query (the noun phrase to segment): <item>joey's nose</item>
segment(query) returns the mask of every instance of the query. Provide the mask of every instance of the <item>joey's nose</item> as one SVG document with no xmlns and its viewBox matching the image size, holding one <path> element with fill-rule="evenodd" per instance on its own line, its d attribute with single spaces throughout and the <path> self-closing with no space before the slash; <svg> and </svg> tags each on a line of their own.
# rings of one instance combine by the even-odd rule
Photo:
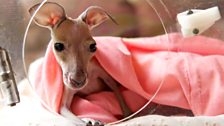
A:
<svg viewBox="0 0 224 126">
<path fill-rule="evenodd" d="M 85 85 L 87 78 L 86 80 L 86 76 L 80 77 L 75 77 L 69 76 L 68 80 L 70 84 L 71 84 L 77 88 L 80 88 Z"/>
<path fill-rule="evenodd" d="M 77 80 L 78 79 L 69 78 L 69 82 L 73 85 L 78 88 L 82 87 L 85 83 L 86 82 L 86 78 Z"/>
</svg>

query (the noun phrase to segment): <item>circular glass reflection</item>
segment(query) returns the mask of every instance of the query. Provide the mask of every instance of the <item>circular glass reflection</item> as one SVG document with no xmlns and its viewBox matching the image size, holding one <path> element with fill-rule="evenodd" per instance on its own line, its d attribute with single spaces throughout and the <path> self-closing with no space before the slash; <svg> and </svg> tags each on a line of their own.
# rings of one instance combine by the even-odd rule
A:
<svg viewBox="0 0 224 126">
<path fill-rule="evenodd" d="M 99 120 L 104 123 L 109 123 L 122 121 L 129 118 L 150 114 L 155 109 L 156 103 L 152 102 L 164 82 L 163 74 L 167 69 L 166 63 L 160 69 L 161 74 L 150 71 L 157 65 L 157 61 L 152 54 L 152 50 L 145 45 L 150 45 L 151 40 L 155 41 L 154 36 L 165 34 L 164 25 L 154 7 L 147 1 L 134 1 L 118 0 L 111 2 L 106 2 L 101 0 L 85 1 L 79 1 L 73 0 L 68 2 L 58 0 L 53 2 L 45 1 L 39 4 L 34 3 L 29 7 L 29 12 L 32 17 L 24 39 L 24 62 L 30 82 L 34 90 L 40 97 L 44 105 L 52 111 L 57 112 L 66 117 L 77 119 L 78 116 L 84 120 L 89 119 Z M 169 52 L 169 45 L 165 49 L 168 56 Z M 152 57 L 155 65 L 150 64 L 151 60 Z M 152 79 L 153 75 L 158 75 L 158 78 Z M 163 35 L 163 39 L 168 40 L 167 36 Z M 64 108 L 72 112 L 65 112 Z"/>
</svg>

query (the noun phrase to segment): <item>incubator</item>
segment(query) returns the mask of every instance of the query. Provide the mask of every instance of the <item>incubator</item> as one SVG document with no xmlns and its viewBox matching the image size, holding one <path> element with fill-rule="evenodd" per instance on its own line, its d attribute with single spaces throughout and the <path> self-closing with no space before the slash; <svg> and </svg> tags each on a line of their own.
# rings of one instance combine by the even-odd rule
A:
<svg viewBox="0 0 224 126">
<path fill-rule="evenodd" d="M 186 1 L 180 0 L 116 0 L 112 1 L 100 0 L 64 0 L 12 0 L 10 1 L 1 1 L 0 15 L 5 18 L 0 19 L 0 40 L 1 45 L 0 52 L 0 125 L 9 126 L 14 125 L 29 126 L 36 125 L 41 126 L 48 125 L 53 126 L 66 125 L 70 126 L 103 125 L 121 126 L 132 125 L 140 126 L 151 125 L 155 126 L 188 125 L 194 126 L 224 125 L 224 109 L 219 106 L 224 105 L 223 77 L 224 73 L 224 27 L 223 19 L 224 0 L 190 0 Z M 118 91 L 131 113 L 127 116 L 123 116 L 123 108 L 114 91 L 107 87 L 102 90 L 90 94 L 76 93 L 72 96 L 65 94 L 66 84 L 64 70 L 67 62 L 76 61 L 70 56 L 71 52 L 79 61 L 83 61 L 80 65 L 75 64 L 74 72 L 85 64 L 84 60 L 87 56 L 83 54 L 75 55 L 78 51 L 85 50 L 91 36 L 95 42 L 94 60 L 118 83 Z M 82 30 L 70 30 L 68 19 L 78 24 L 82 22 L 90 33 L 83 34 Z M 72 44 L 68 42 L 71 38 L 75 41 L 88 39 L 84 46 L 76 44 L 75 51 L 68 50 Z M 67 106 L 69 111 L 69 116 L 62 114 L 63 105 L 65 97 L 72 99 Z M 86 9 L 91 6 L 100 7 L 93 11 Z M 64 38 L 70 31 L 75 34 L 68 36 L 69 40 Z M 66 56 L 56 50 L 65 50 Z M 92 28 L 99 20 L 103 20 L 96 27 Z M 55 44 L 65 44 L 60 49 Z M 95 88 L 88 81 L 91 90 Z M 80 78 L 84 70 L 78 73 Z M 77 117 L 74 121 L 69 117 Z M 71 60 L 65 60 L 68 55 Z M 47 6 L 50 2 L 54 6 Z M 99 72 L 94 70 L 93 75 Z M 64 29 L 57 33 L 60 28 Z M 102 10 L 94 16 L 101 8 Z M 108 16 L 108 21 L 104 16 Z"/>
</svg>

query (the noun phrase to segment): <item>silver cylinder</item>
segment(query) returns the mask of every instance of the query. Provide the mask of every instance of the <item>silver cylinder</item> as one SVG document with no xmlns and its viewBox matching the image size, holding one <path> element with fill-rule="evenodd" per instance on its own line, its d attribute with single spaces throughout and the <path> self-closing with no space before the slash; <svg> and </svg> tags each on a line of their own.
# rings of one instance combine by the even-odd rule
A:
<svg viewBox="0 0 224 126">
<path fill-rule="evenodd" d="M 0 47 L 0 92 L 2 96 L 5 105 L 13 106 L 17 104 L 16 103 L 20 102 L 19 92 L 18 91 L 15 79 L 13 70 L 11 64 L 9 56 L 6 50 Z"/>
</svg>

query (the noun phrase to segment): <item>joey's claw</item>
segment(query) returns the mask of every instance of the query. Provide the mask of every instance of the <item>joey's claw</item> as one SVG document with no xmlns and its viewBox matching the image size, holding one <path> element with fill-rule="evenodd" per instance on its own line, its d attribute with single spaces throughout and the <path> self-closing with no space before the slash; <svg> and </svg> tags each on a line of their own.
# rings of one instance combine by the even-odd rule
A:
<svg viewBox="0 0 224 126">
<path fill-rule="evenodd" d="M 99 121 L 95 121 L 94 126 L 104 126 L 104 124 L 103 123 Z"/>
<path fill-rule="evenodd" d="M 104 124 L 102 122 L 95 120 L 87 118 L 83 118 L 85 119 L 81 119 L 85 122 L 86 122 L 86 126 L 104 126 Z"/>
<path fill-rule="evenodd" d="M 86 126 L 93 126 L 92 122 L 90 121 L 86 123 Z"/>
</svg>

